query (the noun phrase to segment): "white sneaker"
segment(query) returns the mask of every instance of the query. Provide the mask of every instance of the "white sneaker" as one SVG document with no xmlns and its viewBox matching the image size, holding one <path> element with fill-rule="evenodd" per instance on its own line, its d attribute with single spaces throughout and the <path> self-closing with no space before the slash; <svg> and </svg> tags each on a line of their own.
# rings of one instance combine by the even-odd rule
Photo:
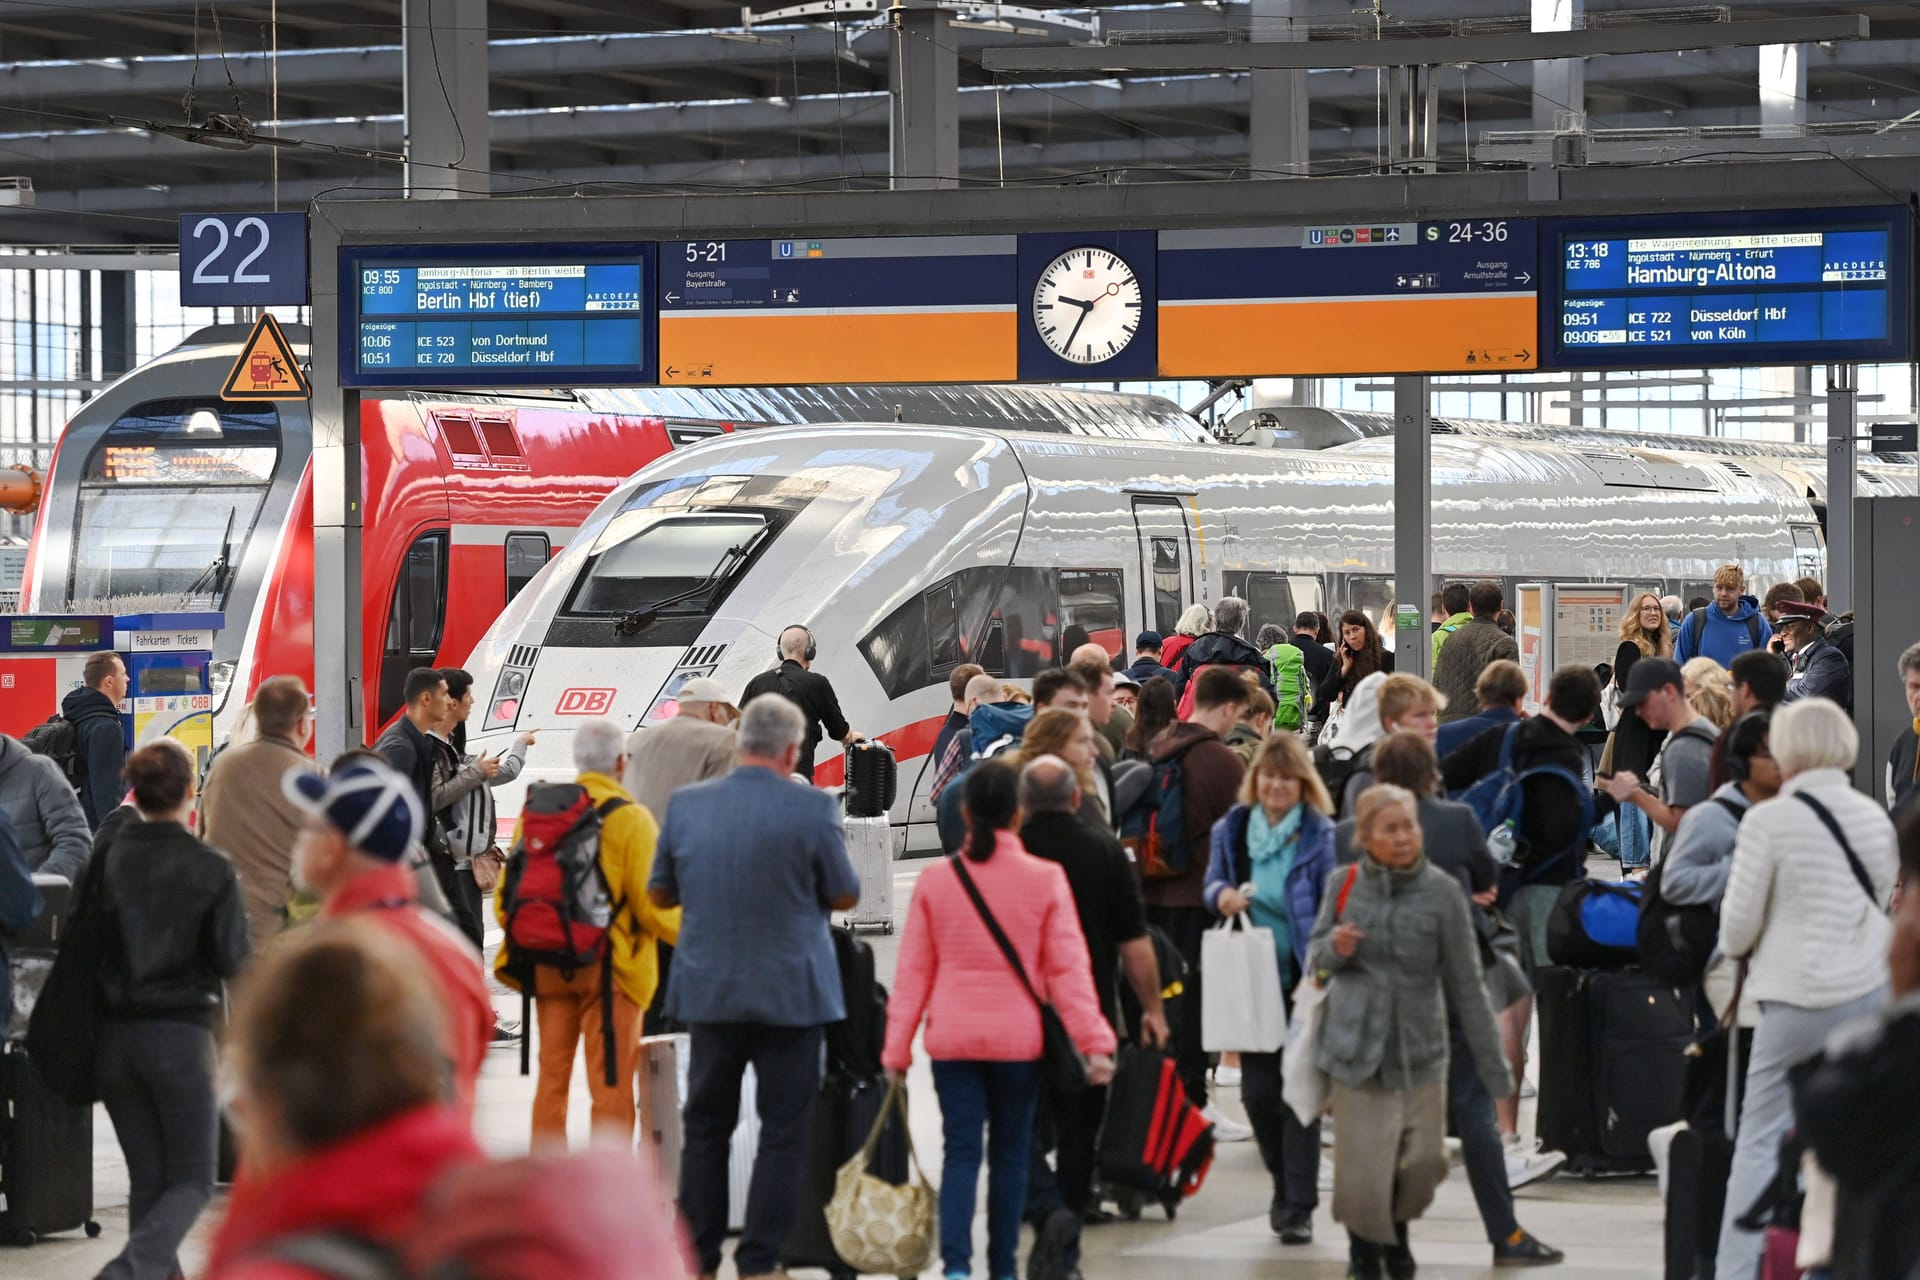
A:
<svg viewBox="0 0 1920 1280">
<path fill-rule="evenodd" d="M 1519 1088 L 1518 1097 L 1524 1100 L 1536 1099 L 1538 1095 L 1536 1086 L 1529 1080 L 1523 1079 Z"/>
<path fill-rule="evenodd" d="M 1323 1152 L 1317 1176 L 1317 1187 L 1320 1192 L 1331 1193 L 1334 1188 L 1335 1178 L 1335 1167 L 1333 1157 Z"/>
<path fill-rule="evenodd" d="M 1251 1127 L 1228 1116 L 1215 1105 L 1210 1105 L 1202 1110 L 1202 1116 L 1213 1125 L 1214 1140 L 1218 1143 L 1248 1141 L 1254 1136 Z"/>
<path fill-rule="evenodd" d="M 1566 1154 L 1559 1152 L 1544 1152 L 1522 1148 L 1508 1151 L 1505 1156 L 1505 1160 L 1510 1189 L 1518 1189 L 1551 1176 L 1566 1162 Z"/>
<path fill-rule="evenodd" d="M 1213 1075 L 1213 1082 L 1217 1087 L 1228 1088 L 1238 1088 L 1242 1082 L 1242 1073 L 1241 1068 L 1223 1065 L 1215 1068 Z"/>
<path fill-rule="evenodd" d="M 1320 1135 L 1321 1147 L 1331 1149 L 1334 1145 L 1334 1122 L 1331 1114 L 1324 1114 L 1320 1121 Z"/>
</svg>

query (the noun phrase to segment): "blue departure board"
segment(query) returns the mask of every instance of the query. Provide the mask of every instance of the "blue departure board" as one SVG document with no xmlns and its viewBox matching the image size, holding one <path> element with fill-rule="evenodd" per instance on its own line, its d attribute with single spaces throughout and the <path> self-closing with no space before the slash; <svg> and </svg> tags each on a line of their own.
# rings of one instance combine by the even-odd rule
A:
<svg viewBox="0 0 1920 1280">
<path fill-rule="evenodd" d="M 1554 294 L 1542 308 L 1543 344 L 1554 367 L 1631 369 L 1902 360 L 1910 359 L 1909 221 L 1901 208 L 1875 208 L 1555 221 L 1547 242 L 1546 273 Z"/>
<path fill-rule="evenodd" d="M 652 244 L 440 247 L 357 247 L 341 252 L 342 386 L 437 386 L 460 387 L 653 384 Z"/>
</svg>

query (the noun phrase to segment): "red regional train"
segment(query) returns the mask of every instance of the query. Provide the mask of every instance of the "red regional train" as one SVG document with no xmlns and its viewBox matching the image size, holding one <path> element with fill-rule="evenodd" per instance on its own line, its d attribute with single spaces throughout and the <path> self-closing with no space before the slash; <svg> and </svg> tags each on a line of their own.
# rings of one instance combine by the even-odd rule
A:
<svg viewBox="0 0 1920 1280">
<path fill-rule="evenodd" d="M 414 666 L 461 664 L 502 609 L 570 539 L 607 493 L 653 459 L 739 427 L 874 420 L 997 427 L 1162 440 L 1205 440 L 1195 421 L 1166 399 L 1040 388 L 805 387 L 731 390 L 530 390 L 495 394 L 395 391 L 363 395 L 363 723 L 372 737 L 400 711 L 405 673 Z M 278 674 L 314 679 L 312 425 L 305 403 L 224 403 L 217 394 L 248 333 L 247 326 L 214 326 L 118 381 L 82 408 L 66 427 L 45 480 L 25 575 L 22 608 L 28 612 L 122 613 L 203 608 L 226 613 L 211 664 L 216 743 L 225 739 L 260 681 Z M 288 325 L 288 339 L 304 351 L 307 330 Z"/>
</svg>

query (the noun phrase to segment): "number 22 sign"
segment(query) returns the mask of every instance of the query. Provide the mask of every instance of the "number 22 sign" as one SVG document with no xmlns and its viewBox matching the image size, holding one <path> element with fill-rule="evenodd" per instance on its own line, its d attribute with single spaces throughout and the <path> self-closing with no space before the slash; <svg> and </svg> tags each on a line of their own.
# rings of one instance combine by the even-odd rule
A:
<svg viewBox="0 0 1920 1280">
<path fill-rule="evenodd" d="M 179 226 L 179 298 L 183 306 L 238 306 L 305 305 L 309 300 L 308 259 L 308 221 L 305 212 L 286 213 L 210 213 L 182 215 Z"/>
</svg>

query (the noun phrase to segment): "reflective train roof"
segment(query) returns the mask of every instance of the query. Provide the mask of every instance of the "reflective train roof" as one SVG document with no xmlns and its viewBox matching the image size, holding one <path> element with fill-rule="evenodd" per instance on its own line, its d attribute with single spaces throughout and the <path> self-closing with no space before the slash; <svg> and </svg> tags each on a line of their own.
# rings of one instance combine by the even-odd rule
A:
<svg viewBox="0 0 1920 1280">
<path fill-rule="evenodd" d="M 812 385 L 808 386 L 725 388 L 684 387 L 528 389 L 524 391 L 459 393 L 463 397 L 504 403 L 528 399 L 573 401 L 597 412 L 758 425 L 791 425 L 897 421 L 922 425 L 973 427 L 1116 438 L 1213 443 L 1201 424 L 1172 400 L 1157 396 L 1045 386 Z M 197 330 L 175 349 L 236 345 L 246 340 L 250 325 L 216 325 Z M 303 352 L 310 344 L 310 327 L 290 324 L 283 327 L 290 343 Z M 432 398 L 432 392 L 390 391 L 376 394 Z"/>
</svg>

